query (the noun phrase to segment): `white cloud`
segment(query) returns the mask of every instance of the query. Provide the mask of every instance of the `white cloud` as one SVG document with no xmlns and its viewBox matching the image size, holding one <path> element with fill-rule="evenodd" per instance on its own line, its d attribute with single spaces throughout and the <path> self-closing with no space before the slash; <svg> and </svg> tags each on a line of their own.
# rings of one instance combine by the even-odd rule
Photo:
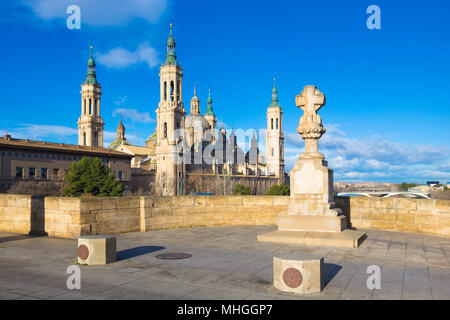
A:
<svg viewBox="0 0 450 320">
<path fill-rule="evenodd" d="M 61 126 L 57 125 L 45 125 L 27 124 L 23 124 L 22 127 L 16 128 L 8 132 L 14 138 L 23 139 L 42 140 L 48 137 L 62 137 L 66 138 L 78 134 L 78 130 L 70 127 Z"/>
<path fill-rule="evenodd" d="M 357 181 L 377 180 L 390 181 L 398 179 L 404 179 L 408 181 L 422 181 L 430 179 L 450 179 L 450 146 L 421 145 L 395 142 L 389 141 L 379 136 L 373 136 L 368 138 L 356 139 L 347 137 L 345 132 L 339 130 L 337 125 L 326 124 L 327 132 L 319 141 L 319 151 L 325 154 L 330 168 L 334 169 L 336 179 Z M 299 153 L 303 152 L 304 142 L 297 133 L 286 133 L 286 165 L 288 169 L 292 168 Z"/>
<path fill-rule="evenodd" d="M 78 144 L 78 130 L 74 128 L 70 127 L 55 125 L 22 124 L 21 126 L 7 131 L 13 138 L 20 139 L 26 139 L 40 141 L 45 141 L 61 143 L 74 144 Z M 127 140 L 133 145 L 139 146 L 144 144 L 145 139 L 141 137 L 136 133 L 132 132 L 126 134 Z M 104 131 L 104 148 L 108 147 L 115 139 L 118 133 L 109 131 Z"/>
<path fill-rule="evenodd" d="M 65 19 L 69 16 L 66 12 L 67 7 L 74 4 L 79 6 L 81 11 L 81 29 L 86 24 L 94 26 L 120 26 L 125 24 L 134 19 L 141 19 L 150 23 L 156 23 L 162 14 L 166 9 L 168 5 L 168 0 L 129 0 L 125 1 L 121 0 L 52 0 L 22 0 L 22 2 L 31 7 L 34 13 L 40 18 L 45 20 L 60 19 Z"/>
<path fill-rule="evenodd" d="M 124 104 L 127 100 L 127 96 L 123 95 L 125 96 L 121 96 L 117 97 L 116 101 L 114 101 L 114 104 L 119 105 L 120 105 Z"/>
<path fill-rule="evenodd" d="M 135 109 L 117 108 L 112 113 L 113 117 L 115 117 L 118 115 L 122 115 L 123 118 L 126 119 L 130 120 L 134 122 L 145 123 L 155 123 L 156 121 L 155 119 L 151 118 L 151 117 L 148 112 L 140 112 Z"/>
<path fill-rule="evenodd" d="M 97 62 L 109 68 L 113 68 L 122 69 L 136 64 L 143 63 L 147 63 L 148 67 L 152 68 L 159 64 L 158 54 L 156 50 L 147 43 L 143 43 L 138 47 L 136 51 L 131 52 L 121 47 L 119 47 L 112 49 L 106 53 L 99 53 L 97 57 Z"/>
</svg>

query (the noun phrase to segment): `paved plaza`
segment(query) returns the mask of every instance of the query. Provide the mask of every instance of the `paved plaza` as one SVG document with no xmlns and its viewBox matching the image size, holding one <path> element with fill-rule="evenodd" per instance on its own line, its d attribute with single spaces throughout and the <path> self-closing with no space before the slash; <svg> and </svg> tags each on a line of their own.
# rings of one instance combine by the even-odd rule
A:
<svg viewBox="0 0 450 320">
<path fill-rule="evenodd" d="M 275 230 L 274 226 L 234 226 L 230 227 L 198 228 L 129 233 L 117 236 L 118 248 L 118 261 L 105 266 L 81 266 L 81 290 L 70 290 L 66 289 L 67 267 L 77 263 L 77 240 L 60 239 L 7 233 L 0 233 L 0 299 L 239 299 L 442 299 L 450 299 L 450 239 L 421 235 L 367 230 L 368 239 L 357 249 L 327 247 L 312 247 L 258 242 L 255 237 L 259 234 Z M 282 293 L 272 286 L 273 257 L 282 254 L 295 254 L 300 259 L 313 256 L 325 258 L 325 288 L 321 294 L 302 295 Z M 367 267 L 371 265 L 378 265 L 381 269 L 381 289 L 368 290 L 366 283 L 368 276 Z M 191 254 L 191 258 L 180 260 L 159 260 L 156 255 L 168 252 L 181 252 Z"/>
</svg>

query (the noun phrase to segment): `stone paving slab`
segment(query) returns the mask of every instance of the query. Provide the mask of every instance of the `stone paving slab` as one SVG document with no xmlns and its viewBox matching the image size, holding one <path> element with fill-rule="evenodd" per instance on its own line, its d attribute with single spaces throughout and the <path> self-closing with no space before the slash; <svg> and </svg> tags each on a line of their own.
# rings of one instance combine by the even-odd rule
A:
<svg viewBox="0 0 450 320">
<path fill-rule="evenodd" d="M 77 265 L 76 249 L 77 240 L 36 237 L 0 232 L 0 300 L 25 299 L 70 299 L 79 300 L 150 299 L 160 300 L 171 299 L 255 299 L 259 300 L 282 299 L 381 299 L 450 299 L 450 261 L 449 257 L 450 239 L 429 236 L 370 230 L 366 231 L 368 238 L 360 248 L 319 247 L 257 242 L 257 235 L 273 231 L 277 227 L 265 226 L 234 226 L 232 227 L 198 228 L 129 233 L 117 236 L 118 261 L 105 266 L 79 266 L 81 271 L 81 290 L 68 290 L 66 286 L 68 265 Z M 279 291 L 273 287 L 273 257 L 281 254 L 298 255 L 299 259 L 313 255 L 324 256 L 326 286 L 321 294 L 290 294 Z M 368 278 L 367 267 L 374 264 L 381 267 L 381 289 L 369 290 L 365 284 Z M 192 258 L 181 260 L 159 260 L 156 255 L 169 252 L 182 252 L 191 254 Z"/>
</svg>

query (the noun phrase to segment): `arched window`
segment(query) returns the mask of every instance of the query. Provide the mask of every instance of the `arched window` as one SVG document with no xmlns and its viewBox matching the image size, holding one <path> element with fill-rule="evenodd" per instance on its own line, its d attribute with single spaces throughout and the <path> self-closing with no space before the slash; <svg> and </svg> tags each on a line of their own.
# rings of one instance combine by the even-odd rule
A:
<svg viewBox="0 0 450 320">
<path fill-rule="evenodd" d="M 86 99 L 83 99 L 83 114 L 86 115 Z"/>
<path fill-rule="evenodd" d="M 164 99 L 166 102 L 167 98 L 167 82 L 164 82 Z"/>
<path fill-rule="evenodd" d="M 164 123 L 164 132 L 163 137 L 166 138 L 167 138 L 167 123 Z"/>
<path fill-rule="evenodd" d="M 97 100 L 95 98 L 94 101 L 94 107 L 93 108 L 95 117 L 97 114 L 97 102 L 96 104 Z"/>
<path fill-rule="evenodd" d="M 181 81 L 177 80 L 177 101 L 180 101 L 180 82 Z"/>
<path fill-rule="evenodd" d="M 175 82 L 171 81 L 170 94 L 170 100 L 173 101 L 174 99 L 174 83 Z"/>
<path fill-rule="evenodd" d="M 276 128 L 278 131 L 278 117 L 276 120 Z"/>
<path fill-rule="evenodd" d="M 89 114 L 92 114 L 92 99 L 89 99 Z"/>
<path fill-rule="evenodd" d="M 273 117 L 271 120 L 271 128 L 273 131 L 273 125 L 274 125 L 273 121 Z"/>
<path fill-rule="evenodd" d="M 271 151 L 271 156 L 274 157 L 274 148 L 272 148 Z"/>
<path fill-rule="evenodd" d="M 86 134 L 84 131 L 83 136 L 83 145 L 86 145 Z"/>
</svg>

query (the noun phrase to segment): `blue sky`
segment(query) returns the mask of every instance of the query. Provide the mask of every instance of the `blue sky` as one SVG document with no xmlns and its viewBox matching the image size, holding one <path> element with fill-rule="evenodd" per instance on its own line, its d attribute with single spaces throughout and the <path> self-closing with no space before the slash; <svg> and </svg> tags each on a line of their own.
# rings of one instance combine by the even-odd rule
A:
<svg viewBox="0 0 450 320">
<path fill-rule="evenodd" d="M 450 181 L 450 89 L 450 52 L 448 15 L 450 4 L 445 0 L 414 1 L 402 0 L 293 1 L 129 0 L 18 0 L 0 2 L 0 33 L 3 48 L 0 52 L 2 109 L 0 128 L 6 118 L 13 137 L 77 143 L 77 120 L 80 114 L 80 86 L 85 77 L 90 43 L 94 44 L 98 78 L 103 87 L 102 114 L 105 121 L 106 142 L 113 140 L 119 117 L 123 113 L 128 138 L 133 144 L 142 145 L 155 128 L 155 112 L 159 98 L 159 65 L 164 59 L 169 22 L 173 21 L 178 59 L 184 70 L 183 100 L 188 111 L 194 84 L 197 80 L 202 112 L 206 110 L 207 88 L 211 88 L 215 113 L 229 128 L 262 129 L 266 126 L 266 109 L 270 102 L 274 75 L 277 79 L 280 103 L 283 107 L 287 166 L 290 170 L 304 144 L 295 130 L 302 112 L 295 105 L 295 97 L 305 85 L 314 84 L 327 96 L 327 105 L 319 111 L 327 131 L 318 145 L 335 171 L 335 181 L 350 181 L 423 182 L 427 180 Z M 73 3 L 81 8 L 81 30 L 69 30 L 66 26 L 66 8 Z M 381 30 L 370 30 L 366 27 L 367 7 L 374 4 L 381 8 Z M 260 144 L 264 151 L 265 140 L 261 137 Z"/>
</svg>

